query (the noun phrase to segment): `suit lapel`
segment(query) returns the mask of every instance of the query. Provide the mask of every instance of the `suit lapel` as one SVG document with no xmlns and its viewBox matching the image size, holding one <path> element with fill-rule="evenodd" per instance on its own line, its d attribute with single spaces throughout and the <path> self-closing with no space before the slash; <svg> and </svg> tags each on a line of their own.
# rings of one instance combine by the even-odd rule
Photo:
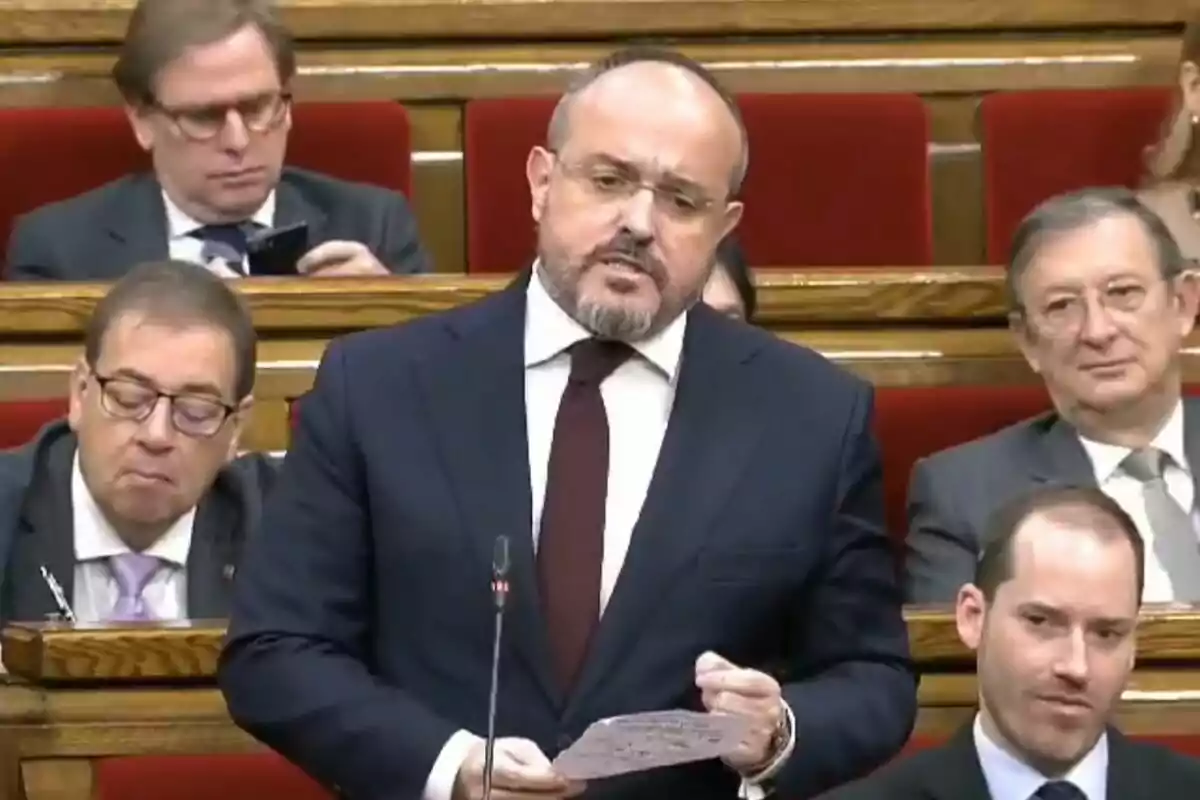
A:
<svg viewBox="0 0 1200 800">
<path fill-rule="evenodd" d="M 323 241 L 326 224 L 326 215 L 307 201 L 299 190 L 289 180 L 286 169 L 276 189 L 276 202 L 274 227 L 281 228 L 302 222 L 308 225 L 308 244 L 310 249 Z"/>
<path fill-rule="evenodd" d="M 68 603 L 73 604 L 75 567 L 73 507 L 71 489 L 71 475 L 76 443 L 74 434 L 64 433 L 48 443 L 44 451 L 35 459 L 33 477 L 23 506 L 19 537 L 13 549 L 10 571 L 12 606 L 11 620 L 38 621 L 58 612 L 53 595 L 40 574 L 43 565 L 60 585 Z"/>
<path fill-rule="evenodd" d="M 1073 427 L 1053 412 L 1038 420 L 1034 428 L 1035 443 L 1031 455 L 1031 475 L 1037 482 L 1054 483 L 1065 483 L 1082 486 L 1096 486 L 1096 481 L 1092 465 Z"/>
<path fill-rule="evenodd" d="M 1155 791 L 1162 778 L 1151 774 L 1146 774 L 1143 761 L 1135 757 L 1131 750 L 1131 743 L 1115 728 L 1109 727 L 1107 731 L 1109 751 L 1107 773 L 1107 797 L 1122 800 L 1136 800 L 1143 797 L 1160 796 L 1171 796 L 1170 792 Z"/>
<path fill-rule="evenodd" d="M 166 217 L 160 186 L 150 173 L 142 173 L 130 177 L 120 193 L 118 202 L 111 206 L 104 223 L 111 251 L 108 258 L 99 258 L 97 262 L 109 266 L 112 278 L 120 277 L 131 265 L 166 258 L 169 253 Z"/>
<path fill-rule="evenodd" d="M 229 598 L 236 562 L 233 543 L 242 538 L 243 530 L 248 521 L 244 518 L 240 497 L 241 489 L 228 473 L 224 472 L 198 506 L 189 550 L 187 568 L 187 617 L 191 619 L 221 620 L 229 615 Z"/>
<path fill-rule="evenodd" d="M 934 768 L 926 771 L 926 796 L 931 800 L 990 800 L 990 794 L 975 747 L 972 721 L 963 726 L 940 748 Z"/>
<path fill-rule="evenodd" d="M 746 364 L 761 345 L 756 335 L 739 336 L 737 326 L 699 304 L 690 311 L 674 405 L 645 502 L 633 532 L 627 555 L 567 711 L 586 706 L 588 696 L 597 690 L 646 631 L 664 586 L 669 586 L 694 559 L 711 534 L 712 523 L 747 464 L 749 456 L 765 430 L 765 416 L 756 412 L 762 390 Z"/>
<path fill-rule="evenodd" d="M 550 670 L 550 647 L 538 596 L 531 527 L 532 510 L 526 420 L 523 350 L 526 282 L 518 281 L 502 292 L 481 302 L 469 319 L 461 315 L 448 321 L 451 335 L 457 339 L 452 350 L 431 356 L 420 369 L 418 380 L 425 397 L 459 509 L 463 514 L 480 588 L 488 585 L 496 537 L 506 535 L 510 545 L 510 592 L 506 634 L 553 706 L 560 706 L 561 698 Z"/>
<path fill-rule="evenodd" d="M 1184 397 L 1183 402 L 1184 451 L 1188 461 L 1196 488 L 1194 496 L 1193 508 L 1200 508 L 1200 399 Z"/>
</svg>

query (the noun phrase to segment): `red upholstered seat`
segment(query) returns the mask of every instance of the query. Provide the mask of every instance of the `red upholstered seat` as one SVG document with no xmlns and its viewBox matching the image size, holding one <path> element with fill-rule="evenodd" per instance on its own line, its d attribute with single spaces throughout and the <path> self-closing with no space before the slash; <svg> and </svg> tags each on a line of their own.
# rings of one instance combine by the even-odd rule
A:
<svg viewBox="0 0 1200 800">
<path fill-rule="evenodd" d="M 898 266 L 930 264 L 932 249 L 926 110 L 919 96 L 898 94 L 751 94 L 738 97 L 750 138 L 751 164 L 743 195 L 748 207 L 739 234 L 751 264 L 764 266 Z M 465 161 L 469 272 L 513 272 L 531 261 L 535 244 L 524 165 L 531 146 L 543 143 L 555 98 L 480 99 L 467 104 L 465 115 Z"/>
<path fill-rule="evenodd" d="M 97 763 L 95 779 L 96 800 L 246 800 L 328 800 L 334 796 L 298 769 L 274 753 L 189 756 L 144 756 L 101 759 Z"/>
<path fill-rule="evenodd" d="M 32 440 L 41 427 L 53 420 L 66 414 L 68 401 L 64 398 L 42 400 L 5 402 L 0 404 L 0 450 L 20 446 Z"/>
<path fill-rule="evenodd" d="M 980 107 L 989 263 L 1007 262 L 1011 238 L 1020 220 L 1040 202 L 1057 194 L 1090 186 L 1119 185 L 1136 188 L 1144 173 L 1144 150 L 1156 140 L 1171 106 L 1171 89 L 1157 87 L 1075 91 L 1057 90 L 999 93 L 984 97 Z"/>
<path fill-rule="evenodd" d="M 80 108 L 0 108 L 0 174 L 4 175 L 6 191 L 0 194 L 0 239 L 7 243 L 13 218 L 50 202 L 65 199 L 99 186 L 129 172 L 148 168 L 149 160 L 136 143 L 120 107 Z M 287 160 L 289 164 L 319 171 L 342 179 L 372 183 L 408 193 L 411 176 L 411 152 L 409 120 L 404 106 L 391 102 L 297 104 Z"/>
<path fill-rule="evenodd" d="M 975 385 L 919 387 L 885 387 L 876 391 L 876 429 L 882 454 L 888 529 L 897 542 L 902 542 L 908 528 L 906 506 L 908 482 L 913 464 L 920 458 L 991 433 L 1050 408 L 1048 396 L 1041 384 L 1023 385 Z"/>
</svg>

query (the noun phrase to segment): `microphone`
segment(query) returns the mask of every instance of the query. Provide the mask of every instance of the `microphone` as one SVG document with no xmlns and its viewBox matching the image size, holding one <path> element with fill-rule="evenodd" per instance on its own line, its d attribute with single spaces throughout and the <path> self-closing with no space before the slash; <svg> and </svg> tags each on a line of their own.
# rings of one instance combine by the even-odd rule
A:
<svg viewBox="0 0 1200 800">
<path fill-rule="evenodd" d="M 495 612 L 494 634 L 489 693 L 489 701 L 485 747 L 482 800 L 491 800 L 495 741 L 495 728 L 497 708 L 498 679 L 503 623 L 503 614 L 509 589 L 507 578 L 510 563 L 508 537 L 501 535 L 496 538 L 494 547 L 491 586 Z"/>
</svg>

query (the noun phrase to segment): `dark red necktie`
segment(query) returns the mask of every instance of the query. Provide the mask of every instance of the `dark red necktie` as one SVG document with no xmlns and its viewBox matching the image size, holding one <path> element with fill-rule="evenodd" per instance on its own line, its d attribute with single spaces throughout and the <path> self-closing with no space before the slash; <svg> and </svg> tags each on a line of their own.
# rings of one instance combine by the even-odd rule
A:
<svg viewBox="0 0 1200 800">
<path fill-rule="evenodd" d="M 539 589 L 557 673 L 564 691 L 570 692 L 583 663 L 591 637 L 599 622 L 601 582 L 609 458 L 609 433 L 607 416 L 600 390 L 601 382 L 633 354 L 631 349 L 623 343 L 588 338 L 571 347 L 571 373 L 556 416 L 537 550 Z"/>
</svg>

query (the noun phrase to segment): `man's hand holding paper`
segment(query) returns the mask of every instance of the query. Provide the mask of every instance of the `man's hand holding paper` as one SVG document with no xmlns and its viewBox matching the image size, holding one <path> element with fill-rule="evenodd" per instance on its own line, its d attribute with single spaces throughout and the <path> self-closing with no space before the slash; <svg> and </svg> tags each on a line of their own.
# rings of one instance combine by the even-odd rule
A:
<svg viewBox="0 0 1200 800">
<path fill-rule="evenodd" d="M 534 742 L 519 738 L 498 738 L 495 743 L 492 776 L 492 800 L 556 800 L 577 796 L 585 788 L 583 784 L 569 781 L 554 770 L 549 760 Z M 480 800 L 483 794 L 483 779 L 485 760 L 484 744 L 481 739 L 471 750 L 459 771 L 452 800 Z"/>
<path fill-rule="evenodd" d="M 696 660 L 696 686 L 700 689 L 703 705 L 708 711 L 727 714 L 744 719 L 748 725 L 746 737 L 735 753 L 723 756 L 723 760 L 731 767 L 747 775 L 766 769 L 780 754 L 787 742 L 780 734 L 785 731 L 787 713 L 779 683 L 769 675 L 758 671 L 741 668 L 713 652 L 706 652 Z"/>
</svg>

